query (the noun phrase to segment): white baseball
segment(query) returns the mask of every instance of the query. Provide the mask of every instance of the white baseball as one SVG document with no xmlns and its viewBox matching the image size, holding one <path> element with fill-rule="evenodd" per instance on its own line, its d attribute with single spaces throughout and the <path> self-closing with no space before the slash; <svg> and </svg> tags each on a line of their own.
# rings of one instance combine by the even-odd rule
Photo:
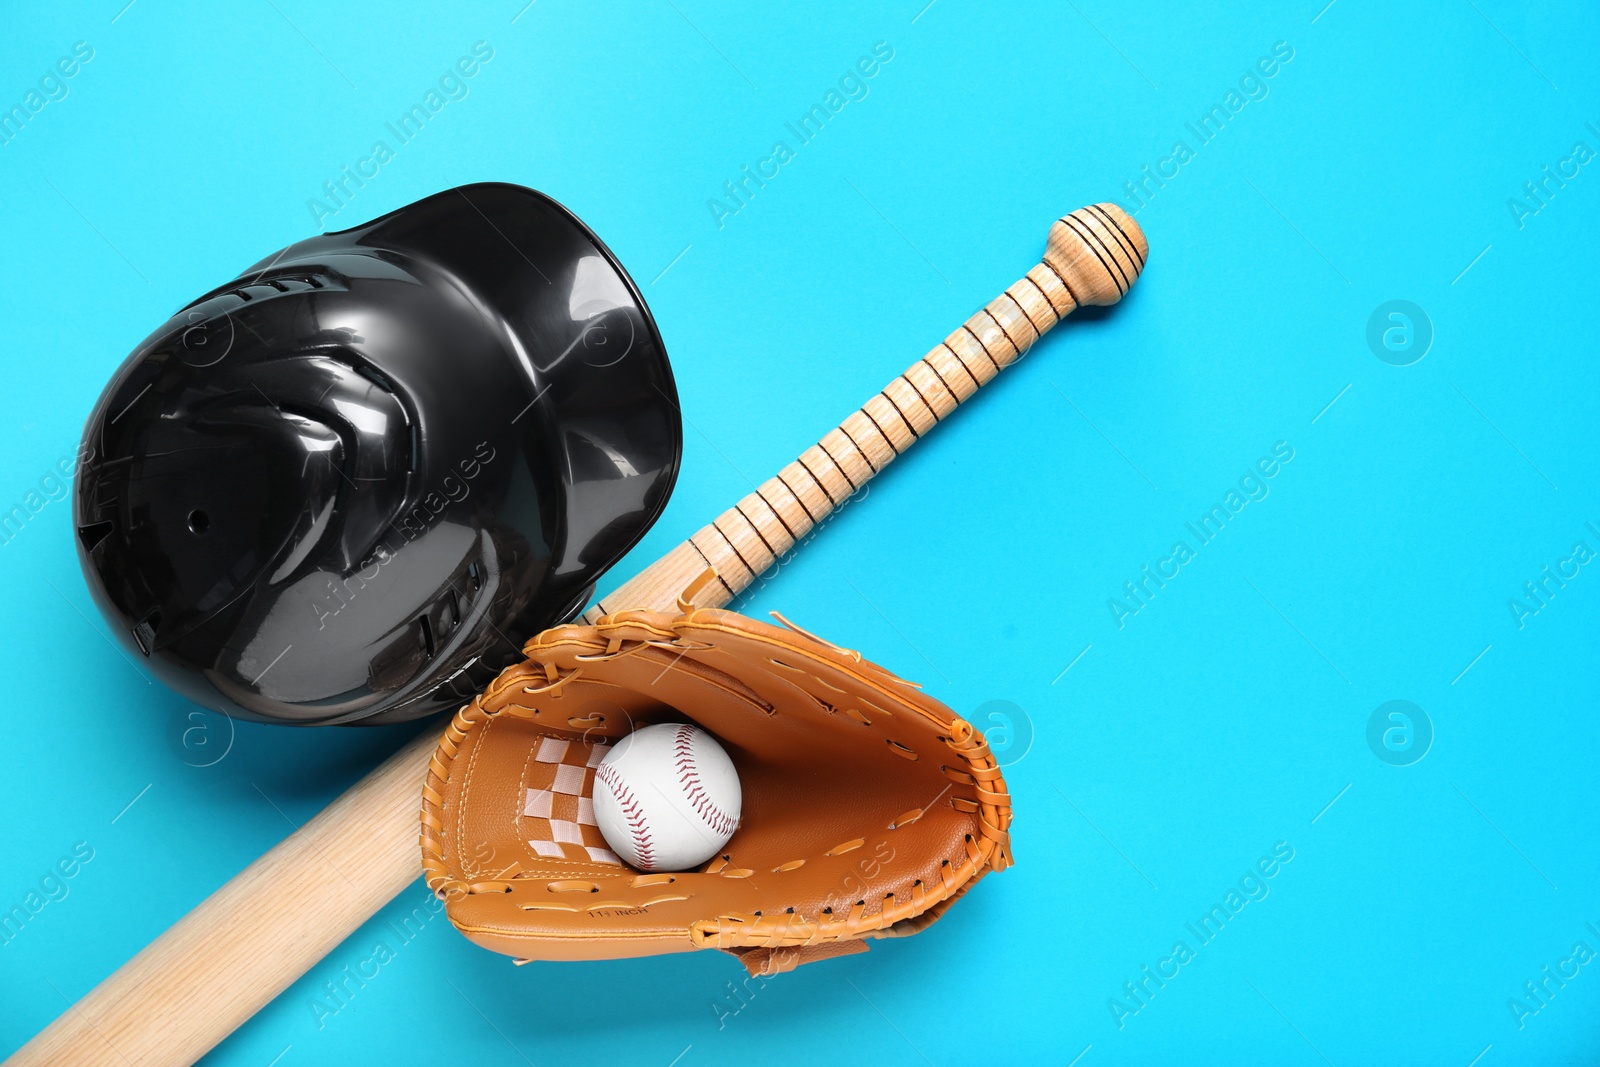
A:
<svg viewBox="0 0 1600 1067">
<path fill-rule="evenodd" d="M 644 871 L 680 871 L 695 867 L 713 857 L 732 836 L 740 818 L 742 793 L 737 773 L 728 755 L 709 732 L 693 724 L 658 724 L 637 729 L 612 747 L 596 769 L 592 807 L 599 829 L 612 850 L 632 866 Z"/>
</svg>

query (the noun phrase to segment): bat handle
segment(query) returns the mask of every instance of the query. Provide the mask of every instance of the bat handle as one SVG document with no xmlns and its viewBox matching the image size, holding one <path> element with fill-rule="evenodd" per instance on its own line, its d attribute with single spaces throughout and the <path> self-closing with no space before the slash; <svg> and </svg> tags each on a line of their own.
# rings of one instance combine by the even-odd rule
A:
<svg viewBox="0 0 1600 1067">
<path fill-rule="evenodd" d="M 1138 225 L 1115 204 L 1102 203 L 1077 210 L 1052 224 L 1043 260 L 777 474 L 638 575 L 592 606 L 582 617 L 591 624 L 607 612 L 640 607 L 670 610 L 679 596 L 709 567 L 716 580 L 702 584 L 689 599 L 698 606 L 720 607 L 732 600 L 830 513 L 1006 367 L 1018 360 L 1037 340 L 1080 305 L 1112 305 L 1125 295 L 1144 267 L 1149 245 Z"/>
</svg>

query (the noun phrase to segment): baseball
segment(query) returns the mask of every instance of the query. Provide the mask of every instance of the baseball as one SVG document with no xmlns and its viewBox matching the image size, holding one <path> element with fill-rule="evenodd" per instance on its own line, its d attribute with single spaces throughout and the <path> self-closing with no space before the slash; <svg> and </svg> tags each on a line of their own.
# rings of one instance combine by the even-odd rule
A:
<svg viewBox="0 0 1600 1067">
<path fill-rule="evenodd" d="M 740 819 L 742 792 L 737 773 L 728 755 L 709 732 L 693 724 L 656 724 L 638 729 L 615 744 L 596 768 L 592 809 L 599 829 L 614 852 L 632 866 L 644 871 L 675 871 L 690 869 L 712 858 L 732 836 Z"/>
</svg>

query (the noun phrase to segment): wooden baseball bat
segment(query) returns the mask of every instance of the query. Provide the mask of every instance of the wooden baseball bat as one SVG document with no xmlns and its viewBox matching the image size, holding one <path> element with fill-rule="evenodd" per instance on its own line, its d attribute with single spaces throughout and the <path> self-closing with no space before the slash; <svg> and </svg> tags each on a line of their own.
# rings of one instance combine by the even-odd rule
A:
<svg viewBox="0 0 1600 1067">
<path fill-rule="evenodd" d="M 192 1064 L 291 984 L 419 877 L 419 798 L 436 738 L 430 731 L 416 738 L 291 836 L 240 873 L 96 987 L 6 1062 L 17 1067 L 51 1064 L 115 1067 Z M 1113 304 L 1125 295 L 1142 270 L 1149 249 L 1140 227 L 1113 203 L 1073 211 L 1052 226 L 1043 260 L 782 471 L 585 613 L 586 621 L 621 608 L 675 609 L 679 597 L 709 566 L 716 574 L 692 598 L 698 606 L 722 606 L 733 599 L 828 514 L 1078 306 Z"/>
</svg>

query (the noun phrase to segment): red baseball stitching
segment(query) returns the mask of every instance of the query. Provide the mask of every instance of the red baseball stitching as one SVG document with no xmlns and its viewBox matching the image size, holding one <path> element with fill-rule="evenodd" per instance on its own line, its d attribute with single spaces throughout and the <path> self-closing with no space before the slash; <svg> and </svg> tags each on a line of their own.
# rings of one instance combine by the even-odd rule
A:
<svg viewBox="0 0 1600 1067">
<path fill-rule="evenodd" d="M 719 808 L 705 790 L 693 757 L 694 726 L 680 725 L 675 734 L 675 761 L 679 774 L 680 783 L 683 787 L 687 798 L 701 817 L 714 831 L 725 837 L 732 836 L 738 821 Z"/>
<path fill-rule="evenodd" d="M 596 768 L 595 777 L 609 788 L 621 807 L 629 828 L 638 867 L 648 870 L 654 867 L 652 842 L 639 803 L 630 789 L 622 781 L 613 764 L 603 763 Z"/>
</svg>

